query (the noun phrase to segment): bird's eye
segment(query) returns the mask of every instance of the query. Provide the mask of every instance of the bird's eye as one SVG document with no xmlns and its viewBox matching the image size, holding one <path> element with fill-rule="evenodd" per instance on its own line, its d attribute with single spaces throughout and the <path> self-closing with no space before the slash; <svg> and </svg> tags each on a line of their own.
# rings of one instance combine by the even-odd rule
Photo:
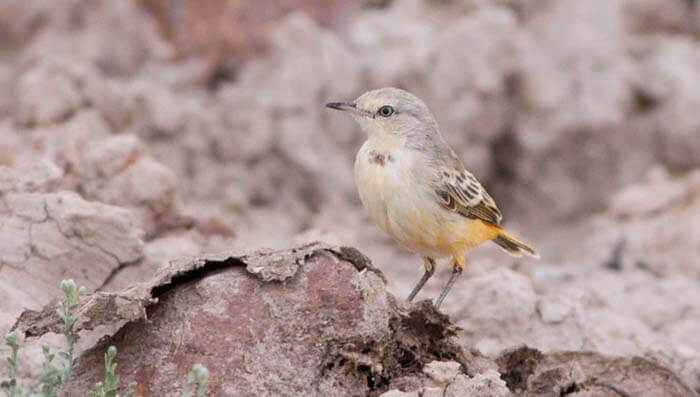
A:
<svg viewBox="0 0 700 397">
<path fill-rule="evenodd" d="M 394 112 L 394 108 L 388 105 L 383 105 L 385 106 L 380 107 L 377 112 L 380 115 L 384 117 L 388 117 L 392 115 Z"/>
</svg>

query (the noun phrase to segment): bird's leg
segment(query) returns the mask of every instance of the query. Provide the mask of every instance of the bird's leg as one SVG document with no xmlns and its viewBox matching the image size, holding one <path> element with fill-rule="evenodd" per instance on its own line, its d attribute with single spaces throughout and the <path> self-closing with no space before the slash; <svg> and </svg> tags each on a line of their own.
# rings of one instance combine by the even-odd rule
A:
<svg viewBox="0 0 700 397">
<path fill-rule="evenodd" d="M 447 283 L 439 296 L 436 300 L 434 304 L 435 308 L 438 309 L 458 278 L 462 273 L 465 266 L 465 260 L 463 254 L 459 255 L 455 255 L 451 263 L 452 273 Z"/>
<path fill-rule="evenodd" d="M 418 282 L 409 295 L 407 299 L 408 302 L 411 302 L 417 294 L 423 287 L 430 277 L 434 274 L 435 268 L 435 261 L 432 257 L 425 256 L 423 258 L 425 271 L 422 277 Z"/>
</svg>

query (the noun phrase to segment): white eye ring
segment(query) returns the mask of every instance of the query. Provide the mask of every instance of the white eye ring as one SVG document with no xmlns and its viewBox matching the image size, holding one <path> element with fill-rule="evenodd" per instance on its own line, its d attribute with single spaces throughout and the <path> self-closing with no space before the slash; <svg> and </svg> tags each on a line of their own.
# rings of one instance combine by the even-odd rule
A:
<svg viewBox="0 0 700 397">
<path fill-rule="evenodd" d="M 387 117 L 391 116 L 394 112 L 394 108 L 388 105 L 383 105 L 385 106 L 382 106 L 378 109 L 377 114 L 383 117 Z"/>
</svg>

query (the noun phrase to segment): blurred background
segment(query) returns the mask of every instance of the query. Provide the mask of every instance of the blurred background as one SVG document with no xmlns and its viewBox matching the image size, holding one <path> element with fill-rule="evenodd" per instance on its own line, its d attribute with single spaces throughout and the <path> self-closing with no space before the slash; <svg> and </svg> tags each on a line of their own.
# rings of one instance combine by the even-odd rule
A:
<svg viewBox="0 0 700 397">
<path fill-rule="evenodd" d="M 515 260 L 490 244 L 473 251 L 470 266 L 442 307 L 465 331 L 465 342 L 488 355 L 521 342 L 547 350 L 570 349 L 645 355 L 668 365 L 696 390 L 700 389 L 700 4 L 694 0 L 326 0 L 124 0 L 116 1 L 60 0 L 45 1 L 3 0 L 0 4 L 0 242 L 0 332 L 4 333 L 24 308 L 38 309 L 58 295 L 60 279 L 71 278 L 91 289 L 116 290 L 147 278 L 165 261 L 206 252 L 246 252 L 264 247 L 283 248 L 319 239 L 360 249 L 388 276 L 388 289 L 402 300 L 422 273 L 420 260 L 391 242 L 368 218 L 357 197 L 352 176 L 353 157 L 365 138 L 350 118 L 323 109 L 326 101 L 351 99 L 372 88 L 397 85 L 423 98 L 437 118 L 444 136 L 500 204 L 507 227 L 539 250 L 542 260 Z M 434 298 L 448 277 L 445 265 L 418 298 Z"/>
</svg>

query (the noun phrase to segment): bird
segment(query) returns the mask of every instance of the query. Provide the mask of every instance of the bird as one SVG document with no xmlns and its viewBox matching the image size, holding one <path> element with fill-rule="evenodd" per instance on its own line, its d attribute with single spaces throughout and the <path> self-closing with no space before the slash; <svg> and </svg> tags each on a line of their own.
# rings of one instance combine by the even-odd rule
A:
<svg viewBox="0 0 700 397">
<path fill-rule="evenodd" d="M 436 259 L 448 257 L 451 275 L 433 305 L 438 309 L 467 265 L 466 252 L 488 241 L 493 241 L 510 255 L 518 257 L 524 255 L 539 257 L 538 252 L 501 228 L 502 214 L 494 200 L 472 173 L 467 170 L 455 152 L 444 139 L 433 115 L 424 102 L 412 93 L 398 88 L 388 87 L 368 91 L 353 101 L 329 102 L 325 107 L 349 113 L 368 137 L 357 153 L 354 165 L 354 177 L 359 196 L 371 219 L 396 242 L 422 258 L 424 273 L 407 298 L 410 303 L 436 271 Z"/>
</svg>

